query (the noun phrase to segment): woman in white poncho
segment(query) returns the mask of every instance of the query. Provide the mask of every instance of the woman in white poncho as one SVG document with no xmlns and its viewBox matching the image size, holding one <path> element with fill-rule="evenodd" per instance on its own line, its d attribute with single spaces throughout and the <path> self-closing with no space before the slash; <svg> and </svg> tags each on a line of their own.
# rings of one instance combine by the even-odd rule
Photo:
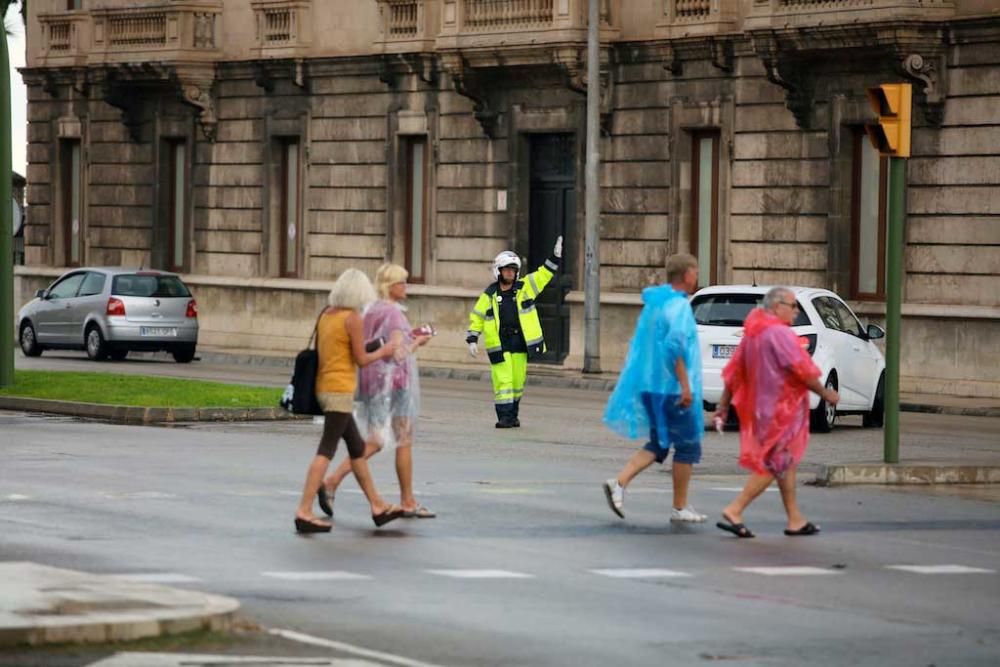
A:
<svg viewBox="0 0 1000 667">
<path fill-rule="evenodd" d="M 419 408 L 419 381 L 415 355 L 416 349 L 427 343 L 434 332 L 428 328 L 412 329 L 407 319 L 402 301 L 406 298 L 407 269 L 394 264 L 383 264 L 376 273 L 375 282 L 380 298 L 364 312 L 365 340 L 399 341 L 396 354 L 361 368 L 356 405 L 357 422 L 366 440 L 365 458 L 385 448 L 394 449 L 404 517 L 432 518 L 436 515 L 415 500 L 412 482 L 412 445 Z M 332 517 L 334 494 L 340 483 L 350 472 L 349 461 L 344 461 L 321 485 L 318 494 L 320 508 Z"/>
</svg>

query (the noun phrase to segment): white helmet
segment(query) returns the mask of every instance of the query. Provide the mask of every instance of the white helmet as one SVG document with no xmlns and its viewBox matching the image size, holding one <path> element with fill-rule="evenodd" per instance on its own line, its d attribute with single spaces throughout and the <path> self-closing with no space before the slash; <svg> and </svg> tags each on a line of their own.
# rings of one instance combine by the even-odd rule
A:
<svg viewBox="0 0 1000 667">
<path fill-rule="evenodd" d="M 500 253 L 496 256 L 493 263 L 492 272 L 494 280 L 499 280 L 500 269 L 506 267 L 513 265 L 520 273 L 521 261 L 517 254 L 512 251 L 507 250 Z"/>
</svg>

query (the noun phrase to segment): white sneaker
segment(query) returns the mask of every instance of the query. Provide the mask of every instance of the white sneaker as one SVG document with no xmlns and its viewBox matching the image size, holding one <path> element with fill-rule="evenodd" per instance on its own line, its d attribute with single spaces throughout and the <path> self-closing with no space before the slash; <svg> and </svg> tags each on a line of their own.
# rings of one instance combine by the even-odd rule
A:
<svg viewBox="0 0 1000 667">
<path fill-rule="evenodd" d="M 620 517 L 624 518 L 623 508 L 624 496 L 624 487 L 621 486 L 616 478 L 612 478 L 605 481 L 603 485 L 608 504 L 611 510 Z"/>
<path fill-rule="evenodd" d="M 691 522 L 698 523 L 706 521 L 707 516 L 697 512 L 689 505 L 682 509 L 672 508 L 671 513 L 671 522 Z"/>
</svg>

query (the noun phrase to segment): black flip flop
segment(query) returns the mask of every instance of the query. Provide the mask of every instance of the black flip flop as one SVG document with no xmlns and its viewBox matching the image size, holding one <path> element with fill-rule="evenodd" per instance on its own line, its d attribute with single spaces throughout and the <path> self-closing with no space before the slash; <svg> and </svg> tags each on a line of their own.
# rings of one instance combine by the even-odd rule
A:
<svg viewBox="0 0 1000 667">
<path fill-rule="evenodd" d="M 321 484 L 317 492 L 317 497 L 318 503 L 322 511 L 328 516 L 332 517 L 333 513 L 332 502 L 333 498 L 332 494 L 327 495 L 325 486 Z"/>
<path fill-rule="evenodd" d="M 820 527 L 810 522 L 808 522 L 800 528 L 796 530 L 791 530 L 787 529 L 783 532 L 787 536 L 806 536 L 818 534 L 820 531 Z"/>
<path fill-rule="evenodd" d="M 715 524 L 718 528 L 731 533 L 735 535 L 739 538 L 753 538 L 756 536 L 742 523 L 733 523 L 727 519 L 725 522 L 720 521 Z"/>
<path fill-rule="evenodd" d="M 398 507 L 396 510 L 387 510 L 377 515 L 372 515 L 372 519 L 376 526 L 377 527 L 381 527 L 387 523 L 402 517 L 405 511 Z"/>
<path fill-rule="evenodd" d="M 330 532 L 333 526 L 314 522 L 316 521 L 299 518 L 295 518 L 295 528 L 298 533 L 321 533 Z"/>
</svg>

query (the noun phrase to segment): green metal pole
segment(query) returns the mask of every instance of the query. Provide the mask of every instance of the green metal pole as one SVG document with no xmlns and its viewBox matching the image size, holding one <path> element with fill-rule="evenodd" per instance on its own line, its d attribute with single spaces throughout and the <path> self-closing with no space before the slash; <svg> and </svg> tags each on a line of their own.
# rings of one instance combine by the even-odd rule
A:
<svg viewBox="0 0 1000 667">
<path fill-rule="evenodd" d="M 889 175 L 886 296 L 886 361 L 884 395 L 885 404 L 884 423 L 884 463 L 899 463 L 899 381 L 904 231 L 904 191 L 906 168 L 906 158 L 891 157 L 889 161 Z"/>
<path fill-rule="evenodd" d="M 14 376 L 13 252 L 12 187 L 12 148 L 10 64 L 6 35 L 0 40 L 0 387 L 13 386 Z M 9 0 L 2 0 L 0 4 L 2 18 L 6 18 L 6 11 L 10 4 Z"/>
</svg>

